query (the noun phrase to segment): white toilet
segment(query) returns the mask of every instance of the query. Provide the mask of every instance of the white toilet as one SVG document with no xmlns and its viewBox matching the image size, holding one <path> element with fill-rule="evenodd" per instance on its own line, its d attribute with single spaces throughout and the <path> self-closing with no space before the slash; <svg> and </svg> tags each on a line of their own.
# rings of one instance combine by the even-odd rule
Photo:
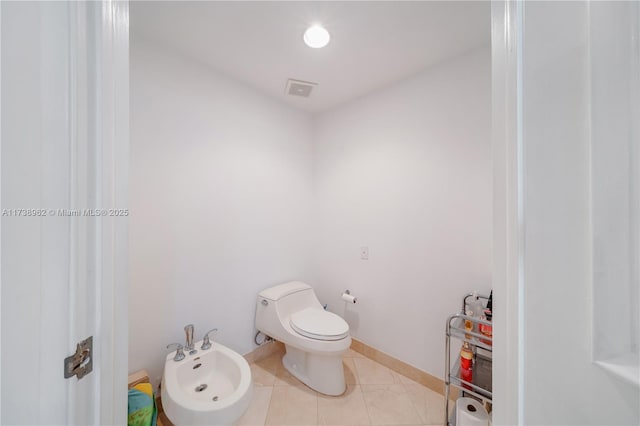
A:
<svg viewBox="0 0 640 426">
<path fill-rule="evenodd" d="M 351 341 L 348 324 L 340 316 L 324 310 L 311 287 L 305 283 L 294 281 L 275 286 L 259 292 L 256 309 L 256 328 L 263 333 L 285 344 L 286 353 L 282 361 L 284 366 L 291 374 L 311 388 L 321 393 L 334 396 L 343 394 L 346 389 L 342 358 L 343 353 L 350 347 Z"/>
</svg>

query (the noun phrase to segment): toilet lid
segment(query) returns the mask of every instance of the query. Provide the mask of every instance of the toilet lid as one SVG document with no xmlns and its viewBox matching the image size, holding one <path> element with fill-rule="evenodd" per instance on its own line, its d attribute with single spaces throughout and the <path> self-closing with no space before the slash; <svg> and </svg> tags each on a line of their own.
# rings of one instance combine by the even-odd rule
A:
<svg viewBox="0 0 640 426">
<path fill-rule="evenodd" d="M 290 322 L 291 327 L 298 333 L 306 337 L 318 340 L 340 340 L 349 335 L 349 326 L 341 317 L 333 313 L 317 308 L 307 308 L 291 315 Z"/>
</svg>

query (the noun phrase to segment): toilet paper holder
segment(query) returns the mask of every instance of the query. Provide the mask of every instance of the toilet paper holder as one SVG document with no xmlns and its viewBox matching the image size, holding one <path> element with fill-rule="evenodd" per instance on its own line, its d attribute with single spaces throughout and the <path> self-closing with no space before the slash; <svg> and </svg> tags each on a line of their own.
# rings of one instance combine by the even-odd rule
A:
<svg viewBox="0 0 640 426">
<path fill-rule="evenodd" d="M 357 298 L 351 295 L 351 293 L 349 289 L 346 289 L 341 295 L 342 300 L 346 302 L 344 303 L 350 304 L 354 304 L 357 302 Z"/>
</svg>

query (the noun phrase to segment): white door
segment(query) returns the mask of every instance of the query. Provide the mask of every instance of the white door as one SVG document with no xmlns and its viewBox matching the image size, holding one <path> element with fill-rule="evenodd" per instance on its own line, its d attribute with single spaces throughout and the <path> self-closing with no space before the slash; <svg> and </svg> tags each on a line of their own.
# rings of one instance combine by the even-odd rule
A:
<svg viewBox="0 0 640 426">
<path fill-rule="evenodd" d="M 636 1 L 610 2 L 492 2 L 493 47 L 494 229 L 494 425 L 640 425 L 640 317 L 640 78 L 640 3 Z"/>
<path fill-rule="evenodd" d="M 128 4 L 124 2 L 2 2 L 0 6 L 1 24 L 1 187 L 0 191 L 1 227 L 1 367 L 0 424 L 54 425 L 124 424 L 126 420 L 127 330 L 126 277 L 126 199 L 128 136 Z M 80 380 L 76 377 L 64 378 L 64 358 L 74 353 L 77 343 L 91 336 L 94 340 L 91 358 L 93 370 Z"/>
</svg>

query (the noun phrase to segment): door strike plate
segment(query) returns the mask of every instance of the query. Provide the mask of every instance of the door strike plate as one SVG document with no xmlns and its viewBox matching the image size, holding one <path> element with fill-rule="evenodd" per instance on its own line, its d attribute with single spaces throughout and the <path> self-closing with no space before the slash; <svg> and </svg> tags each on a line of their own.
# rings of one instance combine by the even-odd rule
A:
<svg viewBox="0 0 640 426">
<path fill-rule="evenodd" d="M 93 364 L 92 359 L 92 354 L 93 346 L 92 348 L 93 337 L 91 336 L 86 339 L 78 343 L 74 354 L 64 359 L 64 378 L 69 378 L 77 375 L 78 380 L 83 378 L 86 375 L 92 371 Z"/>
</svg>

